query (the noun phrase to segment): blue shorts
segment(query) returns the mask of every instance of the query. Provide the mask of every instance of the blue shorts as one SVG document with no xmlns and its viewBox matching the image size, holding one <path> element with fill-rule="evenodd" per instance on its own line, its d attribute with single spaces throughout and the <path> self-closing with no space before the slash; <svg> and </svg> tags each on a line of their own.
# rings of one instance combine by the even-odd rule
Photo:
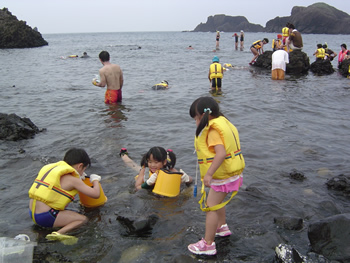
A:
<svg viewBox="0 0 350 263">
<path fill-rule="evenodd" d="M 47 212 L 36 214 L 34 214 L 35 220 L 36 221 L 35 223 L 43 227 L 47 227 L 52 228 L 59 212 L 59 210 L 56 210 L 52 208 Z M 29 213 L 31 219 L 32 217 L 32 212 L 29 208 Z"/>
</svg>

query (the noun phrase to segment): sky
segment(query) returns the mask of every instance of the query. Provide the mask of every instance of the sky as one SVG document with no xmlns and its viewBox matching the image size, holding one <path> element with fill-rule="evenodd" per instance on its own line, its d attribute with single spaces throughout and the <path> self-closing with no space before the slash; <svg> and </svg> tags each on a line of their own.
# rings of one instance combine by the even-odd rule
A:
<svg viewBox="0 0 350 263">
<path fill-rule="evenodd" d="M 210 0 L 108 0 L 0 0 L 0 8 L 6 7 L 19 20 L 26 21 L 29 26 L 38 28 L 39 32 L 43 34 L 60 33 L 118 32 L 176 31 L 193 30 L 198 24 L 206 22 L 208 17 L 218 14 L 223 14 L 231 16 L 245 16 L 250 23 L 259 24 L 265 27 L 267 21 L 276 17 L 290 16 L 293 6 L 307 6 L 321 1 L 305 0 L 282 1 L 272 0 L 220 0 L 216 1 Z M 329 0 L 323 2 L 350 14 L 350 5 L 346 3 L 350 0 Z"/>
</svg>

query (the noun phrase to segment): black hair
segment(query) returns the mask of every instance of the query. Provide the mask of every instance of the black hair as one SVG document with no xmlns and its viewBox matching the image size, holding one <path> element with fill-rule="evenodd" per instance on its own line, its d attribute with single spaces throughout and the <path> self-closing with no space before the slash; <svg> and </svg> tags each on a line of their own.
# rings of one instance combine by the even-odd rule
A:
<svg viewBox="0 0 350 263">
<path fill-rule="evenodd" d="M 347 49 L 347 45 L 343 43 L 342 45 L 341 43 L 341 47 L 345 47 L 343 48 Z"/>
<path fill-rule="evenodd" d="M 105 62 L 110 60 L 110 54 L 106 51 L 101 51 L 99 55 L 99 59 L 100 58 L 102 62 Z"/>
<path fill-rule="evenodd" d="M 268 38 L 264 38 L 263 41 L 265 41 L 266 43 L 270 43 L 269 42 Z"/>
<path fill-rule="evenodd" d="M 201 116 L 204 112 L 204 114 L 197 128 L 196 133 L 197 138 L 201 132 L 204 128 L 204 127 L 208 125 L 209 121 L 209 115 L 210 115 L 214 118 L 216 118 L 220 116 L 224 116 L 220 111 L 220 109 L 218 103 L 211 97 L 200 97 L 193 102 L 190 108 L 189 113 L 192 118 L 195 118 L 195 116 Z"/>
<path fill-rule="evenodd" d="M 290 29 L 295 29 L 295 26 L 294 25 L 290 23 L 288 27 Z"/>
<path fill-rule="evenodd" d="M 91 164 L 90 158 L 84 149 L 76 148 L 70 148 L 65 154 L 63 161 L 64 161 L 71 166 L 76 164 L 83 163 L 84 168 L 85 167 L 89 167 Z"/>
<path fill-rule="evenodd" d="M 157 147 L 153 147 L 145 154 L 144 155 L 141 160 L 141 167 L 148 167 L 148 162 L 150 158 L 151 154 L 155 160 L 160 162 L 164 163 L 165 160 L 167 160 L 165 167 L 165 168 L 170 169 L 174 168 L 176 163 L 176 156 L 174 152 L 170 149 L 166 150 L 162 147 L 161 147 L 155 146 Z"/>
<path fill-rule="evenodd" d="M 326 44 L 325 43 L 322 47 L 326 49 L 328 48 L 328 45 Z"/>
<path fill-rule="evenodd" d="M 322 48 L 322 44 L 317 44 L 317 48 Z"/>
</svg>

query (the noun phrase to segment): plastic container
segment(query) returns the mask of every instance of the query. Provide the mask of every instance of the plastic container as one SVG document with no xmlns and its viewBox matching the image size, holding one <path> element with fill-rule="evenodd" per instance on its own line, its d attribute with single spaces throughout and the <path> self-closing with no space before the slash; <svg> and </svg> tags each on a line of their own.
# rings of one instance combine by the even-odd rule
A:
<svg viewBox="0 0 350 263">
<path fill-rule="evenodd" d="M 178 195 L 179 195 L 180 191 L 181 179 L 182 173 L 172 172 L 167 171 L 168 170 L 163 170 L 163 169 L 159 171 L 153 192 L 157 194 L 169 197 L 174 197 Z"/>
<path fill-rule="evenodd" d="M 99 182 L 100 192 L 100 197 L 96 199 L 90 197 L 84 194 L 79 192 L 80 203 L 84 206 L 87 207 L 97 207 L 103 205 L 107 202 L 107 198 L 104 193 L 104 192 L 100 183 Z M 83 181 L 85 184 L 91 187 L 93 186 L 93 185 L 88 177 L 86 177 Z"/>
<path fill-rule="evenodd" d="M 31 242 L 20 240 L 16 240 L 12 238 L 4 237 L 0 237 L 0 263 L 31 263 L 33 259 L 33 253 L 34 247 L 38 244 L 35 242 Z"/>
</svg>

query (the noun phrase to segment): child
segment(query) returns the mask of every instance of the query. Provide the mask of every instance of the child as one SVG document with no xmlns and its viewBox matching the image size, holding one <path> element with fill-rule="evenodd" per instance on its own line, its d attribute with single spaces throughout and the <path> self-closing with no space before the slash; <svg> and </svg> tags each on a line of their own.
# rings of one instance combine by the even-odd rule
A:
<svg viewBox="0 0 350 263">
<path fill-rule="evenodd" d="M 57 231 L 47 235 L 46 239 L 55 240 L 53 239 L 61 240 L 75 238 L 63 234 L 82 225 L 88 221 L 87 217 L 71 210 L 65 210 L 65 207 L 74 200 L 74 196 L 79 192 L 93 198 L 99 198 L 100 194 L 99 182 L 102 178 L 98 175 L 92 173 L 90 177 L 93 187 L 88 186 L 80 179 L 85 175 L 84 171 L 91 163 L 88 154 L 82 149 L 72 148 L 66 152 L 63 161 L 46 165 L 41 169 L 29 191 L 29 214 L 33 221 L 38 225 L 51 228 L 62 227 Z"/>
<path fill-rule="evenodd" d="M 326 55 L 325 49 L 323 48 L 322 44 L 317 44 L 317 49 L 313 54 L 315 57 L 316 55 L 316 61 L 319 60 L 324 60 Z"/>
<path fill-rule="evenodd" d="M 243 181 L 243 177 L 242 173 L 245 166 L 244 159 L 240 149 L 240 144 L 238 132 L 235 126 L 229 122 L 220 111 L 217 103 L 212 97 L 201 97 L 193 102 L 189 110 L 190 115 L 196 122 L 197 127 L 195 140 L 195 144 L 202 181 L 202 191 L 203 195 L 200 204 L 205 198 L 204 186 L 210 187 L 209 193 L 206 202 L 206 208 L 200 208 L 207 213 L 206 215 L 206 221 L 205 238 L 196 243 L 188 245 L 188 248 L 193 254 L 216 255 L 216 248 L 214 240 L 216 236 L 222 237 L 232 235 L 226 223 L 225 206 L 237 192 Z M 228 192 L 232 192 L 231 198 L 227 201 L 222 203 Z"/>
<path fill-rule="evenodd" d="M 217 95 L 221 95 L 222 93 L 222 84 L 223 72 L 223 68 L 221 64 L 219 62 L 219 58 L 218 56 L 214 56 L 214 57 L 212 60 L 213 63 L 211 64 L 209 69 L 208 78 L 210 82 L 210 92 L 213 93 L 217 93 Z"/>
<path fill-rule="evenodd" d="M 141 166 L 139 170 L 139 173 L 136 178 L 135 186 L 136 190 L 145 189 L 153 189 L 160 169 L 167 169 L 171 172 L 178 172 L 174 167 L 176 163 L 176 156 L 171 149 L 166 150 L 161 147 L 152 147 L 142 158 L 141 162 Z M 122 148 L 120 152 L 120 156 L 122 157 L 124 162 L 129 166 L 137 169 L 131 159 L 126 155 L 128 154 L 126 149 Z M 189 176 L 180 168 L 180 172 L 183 173 L 181 178 L 181 182 L 190 183 L 194 180 Z M 145 175 L 145 172 L 149 170 L 148 174 Z"/>
<path fill-rule="evenodd" d="M 263 54 L 264 50 L 263 51 L 263 46 L 269 42 L 270 41 L 266 38 L 265 38 L 261 41 L 262 40 L 255 41 L 252 45 L 250 49 L 254 56 L 249 65 L 252 65 L 260 54 Z"/>
</svg>

